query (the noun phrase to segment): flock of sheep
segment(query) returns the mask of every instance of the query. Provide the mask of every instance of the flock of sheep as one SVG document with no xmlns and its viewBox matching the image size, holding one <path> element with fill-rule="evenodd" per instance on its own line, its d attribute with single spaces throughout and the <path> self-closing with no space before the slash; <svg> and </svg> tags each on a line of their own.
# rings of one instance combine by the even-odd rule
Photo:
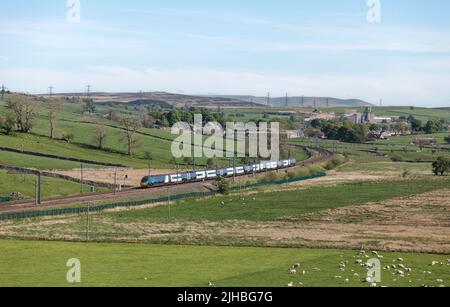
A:
<svg viewBox="0 0 450 307">
<path fill-rule="evenodd" d="M 374 263 L 368 259 L 375 258 L 381 261 L 384 257 L 377 251 L 373 251 L 371 257 L 363 249 L 354 257 L 356 260 L 353 264 L 367 270 L 367 275 L 363 278 L 353 269 L 349 269 L 358 283 L 369 285 L 371 287 L 378 287 L 375 276 L 373 275 Z M 411 274 L 413 270 L 410 266 L 406 265 L 403 258 L 400 257 L 393 260 L 392 264 L 384 266 L 380 272 L 380 274 L 391 274 L 393 278 L 392 281 L 394 283 L 405 280 L 410 284 L 412 284 L 413 280 L 407 278 L 411 278 Z M 301 266 L 300 263 L 294 263 L 288 270 L 288 275 L 297 275 Z M 342 272 L 348 272 L 349 261 L 341 260 L 338 265 L 339 270 Z M 450 266 L 450 259 L 448 259 L 446 263 L 437 261 L 433 261 L 429 266 Z M 341 276 L 335 276 L 335 279 L 343 280 L 345 284 L 350 283 L 350 278 L 344 278 Z M 444 287 L 444 280 L 439 278 L 435 280 L 439 285 L 439 287 Z M 292 281 L 287 284 L 288 287 L 293 287 L 297 285 Z M 423 274 L 430 275 L 434 274 L 430 271 L 423 271 Z M 303 270 L 299 273 L 306 276 L 306 270 Z M 421 282 L 424 280 L 418 278 L 416 281 Z M 299 282 L 298 285 L 303 286 L 303 282 Z M 427 287 L 427 284 L 422 284 L 422 287 Z M 317 268 L 312 268 L 317 271 L 321 271 Z M 342 254 L 340 258 L 345 258 Z"/>
</svg>

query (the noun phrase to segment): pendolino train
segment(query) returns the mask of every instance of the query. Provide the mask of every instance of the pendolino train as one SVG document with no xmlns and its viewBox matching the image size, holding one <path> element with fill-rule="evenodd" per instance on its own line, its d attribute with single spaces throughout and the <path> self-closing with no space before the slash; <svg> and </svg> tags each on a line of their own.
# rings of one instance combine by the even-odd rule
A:
<svg viewBox="0 0 450 307">
<path fill-rule="evenodd" d="M 216 179 L 218 177 L 227 177 L 240 176 L 259 173 L 266 171 L 269 171 L 288 168 L 296 165 L 296 159 L 289 159 L 287 160 L 283 160 L 276 162 L 266 162 L 243 166 L 214 169 L 195 171 L 183 173 L 144 177 L 141 182 L 141 187 L 144 188 L 156 187 L 168 185 L 180 184 L 199 181 L 203 181 Z"/>
</svg>

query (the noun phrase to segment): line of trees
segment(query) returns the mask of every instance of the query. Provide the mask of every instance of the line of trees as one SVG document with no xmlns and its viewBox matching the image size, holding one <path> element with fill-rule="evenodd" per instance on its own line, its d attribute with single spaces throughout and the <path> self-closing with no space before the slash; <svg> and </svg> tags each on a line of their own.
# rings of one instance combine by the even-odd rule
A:
<svg viewBox="0 0 450 307">
<path fill-rule="evenodd" d="M 354 124 L 348 121 L 345 121 L 341 123 L 337 122 L 332 122 L 324 120 L 316 120 L 311 121 L 310 125 L 314 130 L 306 130 L 309 137 L 314 136 L 319 136 L 317 135 L 310 135 L 318 132 L 326 137 L 331 140 L 338 140 L 343 142 L 358 143 L 362 143 L 366 142 L 369 138 L 369 129 L 367 125 L 363 124 Z"/>
<path fill-rule="evenodd" d="M 448 129 L 448 121 L 444 119 L 434 120 L 428 120 L 424 125 L 422 121 L 411 116 L 410 123 L 411 123 L 411 127 L 413 132 L 418 133 L 432 134 L 445 131 Z"/>
</svg>

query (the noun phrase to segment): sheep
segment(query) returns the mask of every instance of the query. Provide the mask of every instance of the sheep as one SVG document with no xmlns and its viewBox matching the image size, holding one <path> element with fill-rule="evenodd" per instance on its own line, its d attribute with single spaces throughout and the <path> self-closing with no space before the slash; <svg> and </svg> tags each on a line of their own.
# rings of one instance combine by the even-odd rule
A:
<svg viewBox="0 0 450 307">
<path fill-rule="evenodd" d="M 403 258 L 399 258 L 397 259 L 399 262 L 403 262 L 405 260 Z"/>
<path fill-rule="evenodd" d="M 377 287 L 377 284 L 375 283 L 371 283 L 370 287 L 371 286 L 373 288 Z"/>
<path fill-rule="evenodd" d="M 441 283 L 445 282 L 441 279 L 436 279 L 436 282 Z"/>
<path fill-rule="evenodd" d="M 292 267 L 294 269 L 300 268 L 301 264 L 299 263 L 294 263 Z"/>
<path fill-rule="evenodd" d="M 439 262 L 437 261 L 432 261 L 431 266 L 434 266 L 439 264 Z"/>
<path fill-rule="evenodd" d="M 210 281 L 208 285 L 211 287 L 215 287 L 215 284 L 214 283 Z"/>
<path fill-rule="evenodd" d="M 289 274 L 293 275 L 297 274 L 297 271 L 294 269 L 289 269 L 288 272 Z"/>
<path fill-rule="evenodd" d="M 358 261 L 357 259 L 355 263 L 357 264 L 361 264 L 364 262 L 360 259 L 358 259 Z"/>
<path fill-rule="evenodd" d="M 291 283 L 288 283 L 288 287 L 293 287 L 293 282 L 289 282 Z"/>
</svg>

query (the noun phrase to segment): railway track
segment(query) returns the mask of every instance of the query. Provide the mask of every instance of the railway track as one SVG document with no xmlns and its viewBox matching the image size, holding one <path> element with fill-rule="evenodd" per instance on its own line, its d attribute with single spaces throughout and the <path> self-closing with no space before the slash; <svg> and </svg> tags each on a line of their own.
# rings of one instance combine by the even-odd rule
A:
<svg viewBox="0 0 450 307">
<path fill-rule="evenodd" d="M 62 208 L 66 206 L 72 206 L 75 204 L 113 200 L 113 199 L 118 201 L 133 198 L 137 199 L 142 198 L 159 197 L 169 195 L 173 195 L 197 191 L 207 191 L 213 188 L 211 180 L 203 182 L 195 182 L 169 186 L 165 187 L 158 187 L 147 189 L 132 188 L 126 189 L 116 193 L 112 192 L 98 193 L 64 197 L 59 197 L 44 199 L 41 205 L 36 206 L 34 200 L 21 201 L 0 205 L 0 213 L 6 213 L 40 209 L 45 209 Z M 335 154 L 323 148 L 310 148 L 299 145 L 293 145 L 292 147 L 307 149 L 311 154 L 311 157 L 297 164 L 294 168 L 297 168 L 325 162 L 335 157 Z"/>
</svg>

